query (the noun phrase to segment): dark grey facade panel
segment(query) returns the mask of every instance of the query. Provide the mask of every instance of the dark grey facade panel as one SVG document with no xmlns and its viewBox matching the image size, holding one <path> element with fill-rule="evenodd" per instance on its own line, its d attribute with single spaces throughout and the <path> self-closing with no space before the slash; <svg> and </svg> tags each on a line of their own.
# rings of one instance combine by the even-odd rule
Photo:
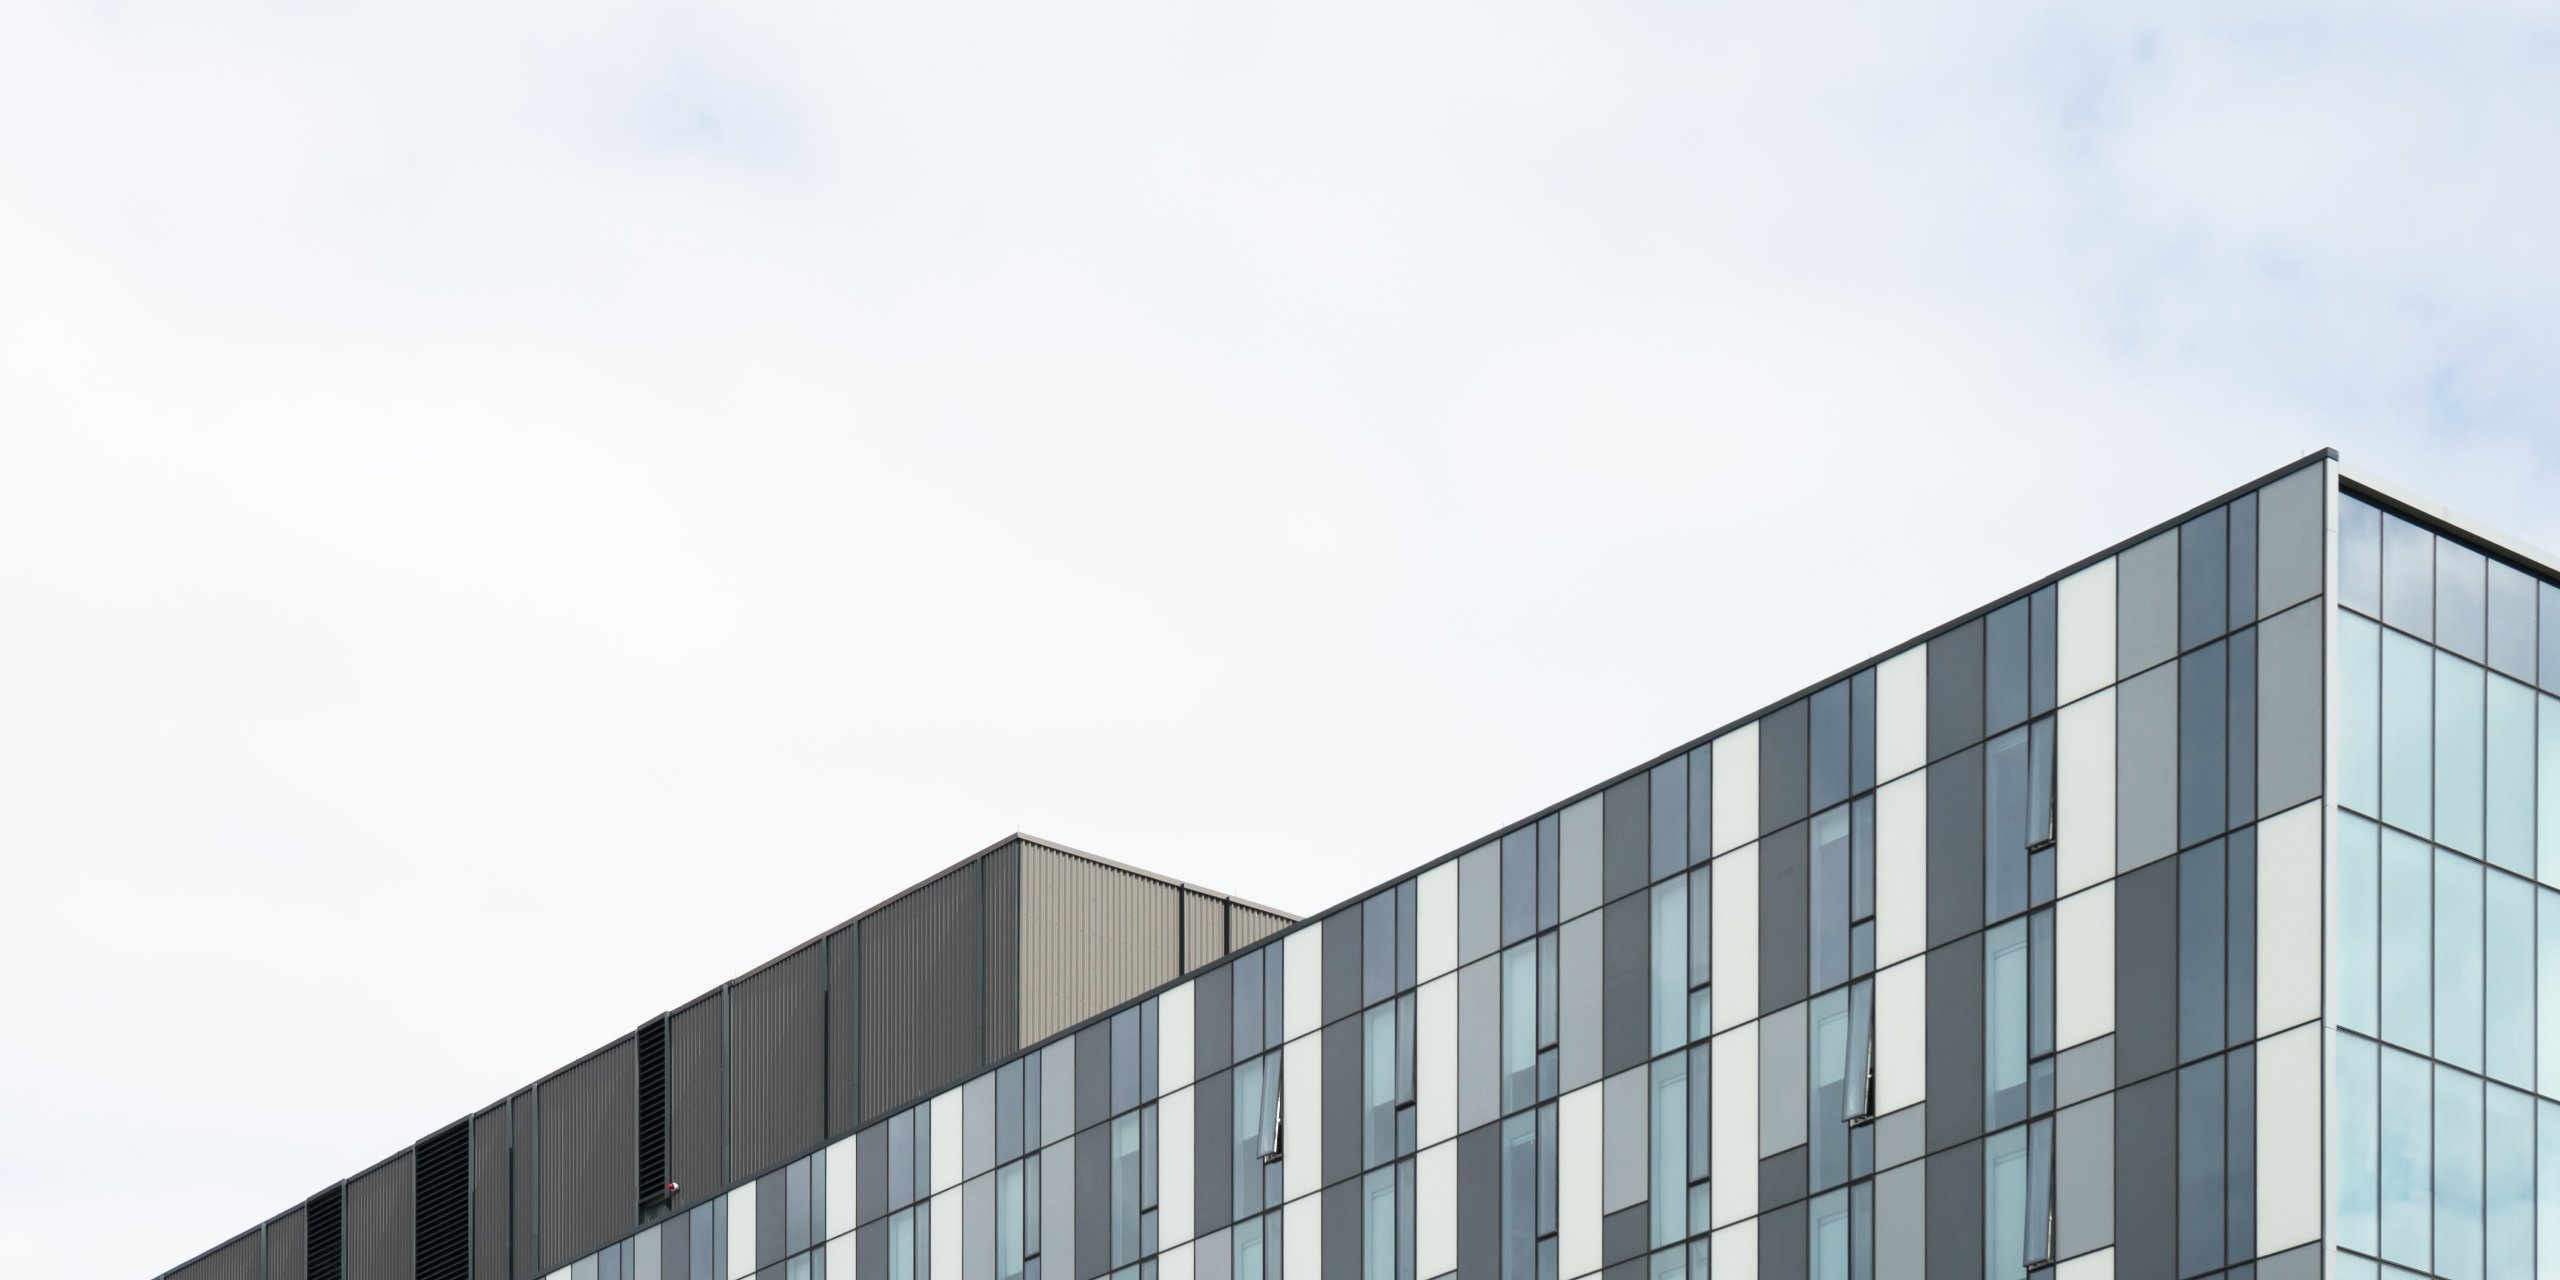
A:
<svg viewBox="0 0 2560 1280">
<path fill-rule="evenodd" d="M 538 1140 L 533 1089 L 518 1092 L 511 1101 L 511 1219 L 510 1250 L 513 1276 L 528 1277 L 541 1273 L 538 1255 L 539 1203 L 536 1161 Z"/>
<path fill-rule="evenodd" d="M 306 1211 L 298 1208 L 269 1221 L 265 1233 L 265 1280 L 307 1280 Z"/>
<path fill-rule="evenodd" d="M 1764 838 L 1760 846 L 1758 931 L 1759 1009 L 1776 1010 L 1805 999 L 1808 993 L 1809 955 L 1808 945 L 1810 872 L 1809 825 L 1799 822 Z"/>
<path fill-rule="evenodd" d="M 1497 1277 L 1501 1274 L 1500 1253 L 1501 1223 L 1499 1125 L 1486 1125 L 1461 1134 L 1458 1139 L 1456 1204 L 1458 1257 L 1457 1275 L 1464 1278 Z"/>
<path fill-rule="evenodd" d="M 1112 1028 L 1108 1022 L 1085 1026 L 1074 1035 L 1076 1061 L 1073 1124 L 1078 1133 L 1101 1123 L 1111 1115 L 1111 1088 Z"/>
<path fill-rule="evenodd" d="M 1607 789 L 1602 796 L 1602 869 L 1603 901 L 1611 901 L 1644 888 L 1649 881 L 1650 788 L 1648 774 L 1639 773 Z"/>
<path fill-rule="evenodd" d="M 1353 1276 L 1362 1274 L 1362 1208 L 1359 1182 L 1348 1181 L 1326 1187 L 1322 1192 L 1320 1217 L 1322 1264 L 1319 1274 L 1325 1276 Z"/>
<path fill-rule="evenodd" d="M 1607 905 L 1602 914 L 1602 1070 L 1611 1075 L 1645 1063 L 1650 1051 L 1650 997 L 1651 922 L 1649 898 L 1632 895 Z M 1495 1036 L 1483 1042 L 1489 1049 L 1488 1059 L 1498 1059 L 1498 1025 Z M 1495 1003 L 1487 1015 L 1498 1022 L 1498 982 Z M 1488 1061 L 1486 1071 L 1498 1073 L 1498 1061 Z"/>
<path fill-rule="evenodd" d="M 864 918 L 860 927 L 860 1089 L 866 1122 L 908 1105 L 968 1076 L 984 1063 L 980 1038 L 982 1002 L 980 865 L 974 861 L 942 875 Z"/>
<path fill-rule="evenodd" d="M 1462 1130 L 1496 1120 L 1500 1112 L 1500 1014 L 1501 974 L 1498 960 L 1488 957 L 1460 970 L 1457 976 L 1458 1053 L 1457 1122 Z"/>
<path fill-rule="evenodd" d="M 511 1181 L 510 1118 L 507 1107 L 503 1104 L 480 1113 L 471 1124 L 471 1257 L 475 1280 L 502 1280 L 509 1276 L 508 1251 L 510 1236 Z"/>
<path fill-rule="evenodd" d="M 2119 677 L 2130 676 L 2175 655 L 2178 635 L 2178 532 L 2174 527 L 2118 554 L 2117 649 Z"/>
<path fill-rule="evenodd" d="M 1940 761 L 1926 772 L 1927 943 L 1933 948 L 1983 928 L 1985 906 L 1984 753 L 1977 745 Z"/>
<path fill-rule="evenodd" d="M 260 1230 L 252 1230 L 168 1274 L 165 1280 L 262 1280 L 263 1270 L 262 1243 Z"/>
<path fill-rule="evenodd" d="M 2054 1225 L 2057 1257 L 2071 1257 L 2113 1244 L 2115 1156 L 2114 1097 L 2103 1096 L 2059 1111 L 2056 1122 Z"/>
<path fill-rule="evenodd" d="M 413 1154 L 406 1152 L 348 1182 L 346 1192 L 346 1280 L 412 1280 L 414 1273 L 414 1205 Z"/>
<path fill-rule="evenodd" d="M 1758 1276 L 1763 1280 L 1795 1280 L 1808 1274 L 1809 1236 L 1806 1205 L 1799 1201 L 1764 1216 L 1760 1224 L 1758 1247 Z"/>
<path fill-rule="evenodd" d="M 2257 807 L 2260 815 L 2271 815 L 2318 796 L 2320 790 L 2325 739 L 2323 721 L 2323 609 L 2306 605 L 2278 615 L 2259 628 L 2257 663 Z"/>
<path fill-rule="evenodd" d="M 1223 964 L 1197 977 L 1193 982 L 1194 1072 L 1197 1077 L 1226 1069 L 1232 1065 L 1233 1039 L 1233 999 L 1234 965 Z"/>
<path fill-rule="evenodd" d="M 1073 1164 L 1076 1187 L 1100 1192 L 1073 1196 L 1075 1225 L 1074 1276 L 1079 1280 L 1093 1280 L 1111 1269 L 1110 1196 L 1109 1142 L 1106 1135 L 1091 1133 L 1076 1143 Z"/>
<path fill-rule="evenodd" d="M 1362 971 L 1364 916 L 1362 904 L 1355 903 L 1326 917 L 1314 927 L 1322 929 L 1321 956 L 1322 963 L 1321 1022 L 1330 1023 L 1356 1014 L 1362 1006 Z"/>
<path fill-rule="evenodd" d="M 2177 1105 L 2176 1076 L 2163 1073 L 2120 1090 L 2115 1099 L 2115 1141 L 2114 1230 L 2117 1276 L 2172 1276 L 2177 1265 Z"/>
<path fill-rule="evenodd" d="M 672 1015 L 669 1022 L 668 1175 L 680 1188 L 670 1199 L 670 1209 L 683 1209 L 717 1196 L 728 1183 L 725 1055 L 727 1038 L 725 991 L 715 991 Z"/>
<path fill-rule="evenodd" d="M 2326 486 L 2319 468 L 2302 468 L 2256 491 L 2257 616 L 2269 616 L 2320 594 L 2324 576 Z"/>
<path fill-rule="evenodd" d="M 1614 1267 L 1640 1259 L 1645 1252 L 1650 1231 L 1649 1215 L 1645 1204 L 1639 1203 L 1634 1206 L 1605 1214 L 1602 1223 L 1602 1257 L 1604 1266 Z"/>
<path fill-rule="evenodd" d="M 1797 700 L 1766 715 L 1760 722 L 1758 774 L 1759 792 L 1759 826 L 1762 833 L 1778 830 L 1808 816 L 1810 741 L 1809 701 Z"/>
<path fill-rule="evenodd" d="M 1951 1229 L 1931 1230 L 1926 1238 L 1927 1275 L 1933 1280 L 1943 1277 L 1978 1277 L 1986 1274 L 1983 1259 L 1984 1233 L 1977 1227 L 1982 1221 L 1984 1188 L 1982 1144 L 1978 1140 L 1932 1154 L 1925 1163 L 1927 1176 L 1926 1203 L 1929 1222 L 1947 1224 Z M 2153 1274 L 2148 1272 L 2126 1272 L 2119 1268 L 2118 1275 L 2130 1277 Z"/>
<path fill-rule="evenodd" d="M 1203 1237 L 1228 1225 L 1231 1220 L 1234 1170 L 1233 1079 L 1231 1072 L 1223 1070 L 1203 1078 L 1194 1092 L 1194 1160 L 1195 1182 L 1193 1235 Z"/>
<path fill-rule="evenodd" d="M 775 1211 L 786 1209 L 788 1193 L 784 1171 L 776 1170 L 756 1179 L 756 1195 L 760 1211 L 755 1215 L 754 1261 L 759 1268 L 779 1263 L 787 1252 L 788 1213 Z"/>
<path fill-rule="evenodd" d="M 1457 887 L 1457 963 L 1464 966 L 1493 953 L 1500 945 L 1501 860 L 1497 846 L 1487 845 L 1464 854 L 1456 863 Z"/>
<path fill-rule="evenodd" d="M 2179 1045 L 2178 966 L 2179 875 L 2177 862 L 2164 860 L 2120 877 L 2116 890 L 2116 1079 L 2121 1083 L 2139 1080 L 2176 1066 Z"/>
<path fill-rule="evenodd" d="M 1358 1175 L 1363 1167 L 1363 1136 L 1361 1102 L 1364 1060 L 1362 1023 L 1356 1019 L 1345 1019 L 1323 1028 L 1321 1046 L 1322 1094 L 1321 1183 L 1327 1185 Z"/>
<path fill-rule="evenodd" d="M 730 986 L 730 1155 L 733 1176 L 758 1173 L 815 1148 L 824 1138 L 825 970 L 820 946 L 813 944 Z"/>
<path fill-rule="evenodd" d="M 857 968 L 859 956 L 855 925 L 848 924 L 828 936 L 827 1045 L 827 1130 L 830 1140 L 853 1132 L 859 1125 L 857 1066 L 858 991 Z"/>
<path fill-rule="evenodd" d="M 1026 840 L 1020 842 L 1019 961 L 1012 978 L 990 964 L 989 991 L 1017 982 L 1019 993 L 1018 1045 L 1033 1045 L 1177 977 L 1181 946 L 1178 887 L 1153 877 Z"/>
<path fill-rule="evenodd" d="M 1982 1135 L 1985 1099 L 1983 934 L 1973 934 L 1929 953 L 1926 976 L 1928 1021 L 1926 1061 L 1928 1147 L 1934 1152 Z M 1939 1174 L 1933 1161 L 1930 1176 L 1934 1185 Z"/>
<path fill-rule="evenodd" d="M 1755 1189 L 1763 1213 L 1774 1211 L 1788 1204 L 1800 1204 L 1805 1199 L 1809 1168 L 1809 1151 L 1802 1143 L 1760 1160 L 1758 1168 L 1758 1185 Z"/>
<path fill-rule="evenodd" d="M 633 1228 L 636 1220 L 636 1040 L 630 1036 L 551 1077 L 536 1087 L 539 1134 L 540 1253 L 545 1271 L 564 1265 L 612 1241 Z"/>
<path fill-rule="evenodd" d="M 1978 618 L 1931 639 L 1927 645 L 1927 707 L 1926 756 L 1933 761 L 1984 740 L 1983 677 L 1985 622 Z"/>
</svg>

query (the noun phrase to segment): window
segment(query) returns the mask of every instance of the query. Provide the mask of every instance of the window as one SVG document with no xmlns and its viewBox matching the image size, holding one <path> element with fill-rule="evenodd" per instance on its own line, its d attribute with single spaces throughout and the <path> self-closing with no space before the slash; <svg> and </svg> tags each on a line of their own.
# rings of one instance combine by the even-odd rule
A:
<svg viewBox="0 0 2560 1280">
<path fill-rule="evenodd" d="M 2027 1083 L 2028 1043 L 2028 934 L 2025 920 L 2016 920 L 1994 929 L 1986 936 L 1984 958 L 1985 1114 L 1988 1127 L 2008 1126 L 2026 1118 L 2028 1108 Z"/>
<path fill-rule="evenodd" d="M 1504 951 L 1501 960 L 1501 1109 L 1506 1114 L 1535 1104 L 1537 1100 L 1538 1032 L 1538 942 L 1527 940 Z"/>
<path fill-rule="evenodd" d="M 1689 1232 L 1686 1217 L 1688 1190 L 1686 1155 L 1688 1125 L 1685 1056 L 1676 1053 L 1656 1061 L 1650 1071 L 1651 1105 L 1651 1166 L 1649 1172 L 1651 1243 L 1656 1248 L 1681 1240 Z"/>
<path fill-rule="evenodd" d="M 2021 727 L 1992 740 L 1988 747 L 1985 769 L 1984 852 L 1984 907 L 1986 920 L 2000 921 L 2026 910 L 2029 893 L 2026 822 L 2029 733 Z"/>
<path fill-rule="evenodd" d="M 1534 1113 L 1521 1113 L 1503 1122 L 1500 1136 L 1501 1280 L 1539 1280 L 1536 1265 L 1537 1188 L 1538 1177 L 1537 1118 Z"/>
<path fill-rule="evenodd" d="M 1838 806 L 1814 816 L 1811 828 L 1809 903 L 1809 989 L 1818 992 L 1834 987 L 1851 977 L 1850 917 L 1851 877 L 1851 825 L 1848 807 Z"/>
<path fill-rule="evenodd" d="M 1391 1161 L 1397 1154 L 1397 1124 L 1400 1095 L 1398 1065 L 1397 1003 L 1376 1005 L 1367 1012 L 1363 1029 L 1364 1045 L 1364 1167 L 1373 1167 Z"/>
<path fill-rule="evenodd" d="M 2025 1129 L 2012 1128 L 1989 1137 L 1984 1144 L 1984 1273 L 1987 1280 L 2024 1280 L 2027 1231 L 2027 1161 Z"/>
<path fill-rule="evenodd" d="M 1656 885 L 1652 891 L 1651 1051 L 1658 1055 L 1685 1045 L 1689 1037 L 1688 1012 L 1688 913 L 1685 881 L 1676 877 Z"/>
<path fill-rule="evenodd" d="M 2054 1249 L 2053 1178 L 2054 1121 L 2045 1118 L 2029 1126 L 2027 1142 L 2025 1226 L 2026 1230 L 2024 1263 L 2032 1267 L 2052 1261 Z"/>
<path fill-rule="evenodd" d="M 1873 1119 L 1873 1099 L 1875 1044 L 1872 1011 L 1873 981 L 1862 981 L 1850 989 L 1847 1047 L 1850 1057 L 1845 1077 L 1846 1090 L 1843 1101 L 1843 1119 L 1853 1124 L 1863 1124 Z"/>
<path fill-rule="evenodd" d="M 1818 1192 L 1843 1184 L 1849 1175 L 1848 1079 L 1853 1069 L 1848 989 L 1818 995 L 1808 1007 L 1808 1172 L 1811 1189 Z"/>
<path fill-rule="evenodd" d="M 1392 1168 L 1379 1168 L 1368 1173 L 1362 1183 L 1362 1280 L 1398 1280 L 1397 1261 L 1397 1234 L 1396 1171 Z"/>
</svg>

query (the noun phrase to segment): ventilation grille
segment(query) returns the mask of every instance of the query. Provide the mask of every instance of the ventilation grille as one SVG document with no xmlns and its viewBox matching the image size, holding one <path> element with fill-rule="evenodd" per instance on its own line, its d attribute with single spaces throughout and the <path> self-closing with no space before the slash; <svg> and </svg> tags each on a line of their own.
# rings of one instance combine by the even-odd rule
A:
<svg viewBox="0 0 2560 1280">
<path fill-rule="evenodd" d="M 465 1121 L 419 1143 L 415 1159 L 415 1280 L 469 1280 L 470 1224 L 469 1126 Z"/>
<path fill-rule="evenodd" d="M 644 1208 L 668 1199 L 668 1028 L 665 1016 L 640 1025 L 637 1032 L 638 1063 L 637 1070 L 637 1143 L 638 1199 Z"/>
<path fill-rule="evenodd" d="M 307 1280 L 343 1280 L 343 1184 L 332 1187 L 307 1201 L 307 1247 L 305 1272 Z"/>
</svg>

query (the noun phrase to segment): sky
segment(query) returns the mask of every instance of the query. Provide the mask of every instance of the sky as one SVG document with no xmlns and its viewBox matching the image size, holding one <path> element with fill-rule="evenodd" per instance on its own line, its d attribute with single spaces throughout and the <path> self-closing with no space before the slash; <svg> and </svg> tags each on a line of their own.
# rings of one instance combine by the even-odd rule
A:
<svg viewBox="0 0 2560 1280">
<path fill-rule="evenodd" d="M 1321 909 L 2319 447 L 2535 544 L 2560 547 L 2560 15 L 2544 0 L 1868 3 L 1840 0 L 1245 6 L 1131 2 L 21 0 L 0 7 L 0 860 L 0 1234 L 23 1273 L 154 1275 L 1017 828 L 1296 912 Z"/>
</svg>

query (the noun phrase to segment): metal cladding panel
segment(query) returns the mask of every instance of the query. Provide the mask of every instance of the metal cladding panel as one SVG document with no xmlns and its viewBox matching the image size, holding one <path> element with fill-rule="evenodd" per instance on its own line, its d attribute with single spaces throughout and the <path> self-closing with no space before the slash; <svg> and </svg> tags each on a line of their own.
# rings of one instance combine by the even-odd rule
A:
<svg viewBox="0 0 2560 1280">
<path fill-rule="evenodd" d="M 1181 908 L 1183 919 L 1183 970 L 1188 973 L 1215 962 L 1226 954 L 1227 902 L 1221 898 L 1186 889 L 1181 891 Z"/>
<path fill-rule="evenodd" d="M 414 1280 L 414 1209 L 413 1152 L 403 1152 L 392 1160 L 348 1182 L 346 1193 L 346 1280 Z"/>
<path fill-rule="evenodd" d="M 266 1253 L 265 1280 L 305 1280 L 307 1272 L 307 1220 L 305 1210 L 298 1208 L 270 1221 L 266 1228 Z"/>
<path fill-rule="evenodd" d="M 669 1022 L 668 1177 L 680 1187 L 670 1199 L 669 1209 L 681 1209 L 716 1197 L 727 1185 L 724 1065 L 726 1034 L 723 991 L 715 991 L 672 1015 Z"/>
<path fill-rule="evenodd" d="M 532 1276 L 538 1273 L 535 1244 L 537 1236 L 538 1217 L 535 1114 L 531 1089 L 517 1093 L 511 1103 L 512 1148 L 511 1153 L 511 1273 L 516 1276 Z"/>
<path fill-rule="evenodd" d="M 972 859 L 865 917 L 860 924 L 861 1088 L 864 1117 L 872 1120 L 965 1078 L 983 1066 L 981 863 Z"/>
<path fill-rule="evenodd" d="M 1021 842 L 1020 1043 L 1037 1043 L 1178 976 L 1179 889 L 1176 885 L 1027 841 Z"/>
<path fill-rule="evenodd" d="M 471 1252 L 473 1273 L 480 1280 L 501 1280 L 509 1275 L 508 1256 L 510 1217 L 510 1142 L 508 1110 L 503 1104 L 480 1113 L 473 1121 L 471 1143 Z"/>
<path fill-rule="evenodd" d="M 550 1077 L 536 1087 L 539 1135 L 541 1269 L 548 1271 L 582 1256 L 632 1230 L 636 1220 L 637 1139 L 636 1126 L 636 1038 L 628 1034 L 616 1044 Z"/>
<path fill-rule="evenodd" d="M 860 1120 L 856 1087 L 856 990 L 857 944 L 855 926 L 848 925 L 828 936 L 827 1047 L 827 1128 L 830 1139 L 853 1132 Z"/>
<path fill-rule="evenodd" d="M 262 1253 L 260 1233 L 254 1229 L 169 1274 L 166 1280 L 262 1280 Z"/>
<path fill-rule="evenodd" d="M 1228 948 L 1230 952 L 1240 950 L 1280 932 L 1296 922 L 1293 918 L 1235 902 L 1230 902 Z"/>
<path fill-rule="evenodd" d="M 986 1056 L 989 1062 L 1009 1057 L 1024 1044 L 1037 1042 L 1023 1035 L 1022 1011 L 1024 952 L 1021 933 L 1024 916 L 1023 867 L 1027 843 L 1017 839 L 986 855 L 983 860 L 986 932 L 984 1035 Z"/>
<path fill-rule="evenodd" d="M 814 943 L 731 985 L 731 1086 L 730 1137 L 733 1170 L 740 1174 L 759 1173 L 817 1147 L 824 1137 L 824 966 L 821 946 Z"/>
</svg>

